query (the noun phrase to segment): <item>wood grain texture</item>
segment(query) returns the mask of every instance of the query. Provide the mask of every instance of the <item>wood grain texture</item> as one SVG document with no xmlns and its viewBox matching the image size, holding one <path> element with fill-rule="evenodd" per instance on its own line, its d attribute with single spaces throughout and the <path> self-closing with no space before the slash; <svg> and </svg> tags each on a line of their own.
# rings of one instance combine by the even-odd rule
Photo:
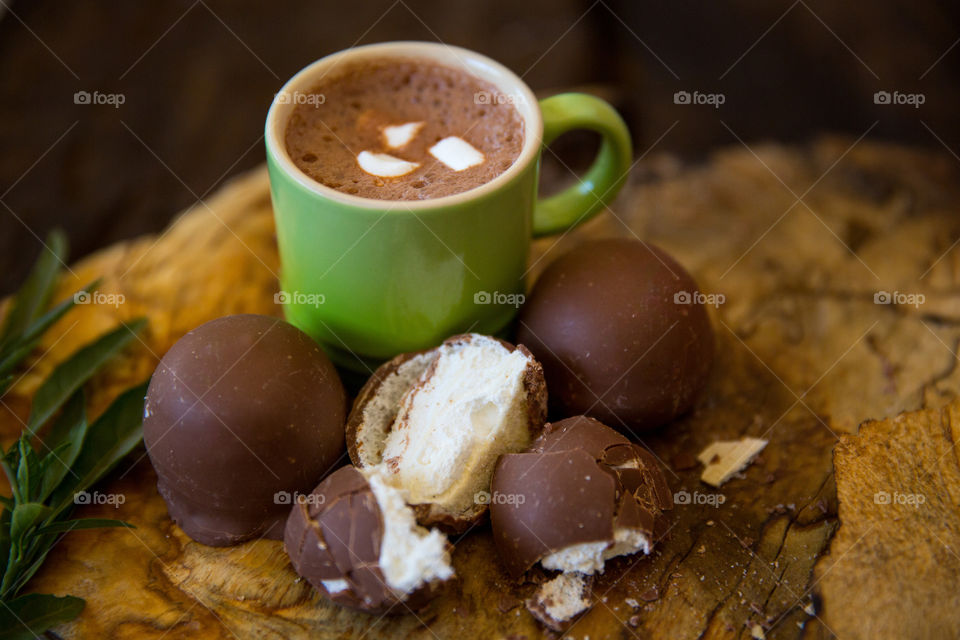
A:
<svg viewBox="0 0 960 640">
<path fill-rule="evenodd" d="M 870 611 L 873 615 L 851 619 L 838 607 L 828 607 L 822 616 L 831 629 L 841 638 L 948 638 L 956 635 L 960 618 L 960 474 L 957 443 L 960 432 L 960 402 L 941 409 L 920 411 L 862 425 L 857 436 L 843 436 L 834 453 L 842 524 L 831 546 L 831 553 L 818 562 L 815 573 L 825 602 L 842 602 L 857 611 Z"/>
<path fill-rule="evenodd" d="M 960 342 L 960 251 L 952 244 L 960 234 L 960 167 L 949 157 L 873 142 L 828 137 L 804 147 L 768 145 L 722 149 L 701 166 L 686 167 L 667 154 L 643 160 L 613 208 L 571 233 L 535 242 L 530 277 L 563 251 L 588 237 L 633 235 L 664 247 L 689 269 L 706 292 L 725 296 L 711 313 L 718 339 L 718 356 L 706 391 L 691 414 L 643 442 L 664 461 L 672 490 L 691 496 L 674 510 L 673 527 L 650 558 L 617 558 L 592 588 L 598 604 L 569 630 L 572 637 L 673 638 L 746 638 L 758 623 L 769 638 L 818 638 L 868 626 L 880 605 L 856 571 L 869 563 L 877 576 L 896 566 L 899 581 L 925 594 L 925 576 L 888 563 L 891 550 L 881 546 L 856 547 L 857 563 L 813 573 L 837 529 L 837 486 L 879 464 L 884 434 L 872 434 L 871 455 L 853 459 L 849 436 L 863 420 L 892 418 L 903 411 L 944 408 L 959 394 L 956 348 Z M 520 604 L 536 584 L 511 584 L 499 565 L 487 529 L 476 529 L 457 541 L 454 563 L 461 580 L 421 613 L 377 618 L 328 606 L 292 572 L 278 542 L 259 541 L 224 550 L 191 543 L 168 519 L 149 464 L 138 451 L 100 490 L 125 496 L 124 505 L 81 508 L 83 516 L 120 516 L 138 529 L 80 532 L 63 538 L 29 588 L 86 597 L 89 606 L 78 620 L 57 630 L 63 637 L 356 638 L 540 637 L 547 634 Z M 7 415 L 0 416 L 5 442 L 16 434 L 28 398 L 46 371 L 79 344 L 122 319 L 147 314 L 152 322 L 142 342 L 93 384 L 93 412 L 121 388 L 148 376 L 160 355 L 184 332 L 206 320 L 234 312 L 279 313 L 273 302 L 278 266 L 265 173 L 258 170 L 232 183 L 179 219 L 165 234 L 119 245 L 81 262 L 62 286 L 63 295 L 96 276 L 105 277 L 103 291 L 124 293 L 120 307 L 84 306 L 47 337 L 49 350 L 5 399 Z M 770 439 L 759 460 L 717 491 L 703 484 L 684 460 L 715 440 L 746 435 Z M 932 514 L 919 510 L 869 511 L 874 522 L 906 528 Z M 924 293 L 920 308 L 874 303 L 876 292 Z M 846 549 L 862 524 L 840 525 L 836 544 Z M 905 628 L 923 623 L 924 609 L 900 610 Z M 917 429 L 896 435 L 908 451 L 925 432 Z M 841 517 L 858 513 L 846 501 L 857 499 L 841 485 Z M 839 477 L 834 478 L 832 450 L 840 438 Z M 951 564 L 938 569 L 957 580 Z M 803 611 L 816 598 L 816 616 Z"/>
</svg>

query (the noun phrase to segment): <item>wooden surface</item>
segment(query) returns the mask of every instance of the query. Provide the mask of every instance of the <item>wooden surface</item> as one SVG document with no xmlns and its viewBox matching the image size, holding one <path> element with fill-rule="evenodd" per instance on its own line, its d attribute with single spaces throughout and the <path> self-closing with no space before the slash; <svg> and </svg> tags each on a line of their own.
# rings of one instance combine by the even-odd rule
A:
<svg viewBox="0 0 960 640">
<path fill-rule="evenodd" d="M 593 587 L 598 604 L 567 632 L 576 638 L 745 638 L 761 628 L 771 638 L 884 638 L 873 624 L 893 620 L 909 637 L 939 637 L 936 631 L 960 627 L 956 598 L 960 537 L 955 405 L 960 383 L 956 352 L 960 339 L 960 253 L 953 244 L 960 235 L 960 166 L 950 157 L 865 141 L 827 138 L 800 148 L 769 145 L 723 149 L 701 166 L 686 167 L 668 155 L 649 157 L 636 167 L 629 186 L 609 211 L 568 235 L 535 243 L 531 274 L 587 236 L 634 235 L 662 246 L 690 270 L 706 292 L 725 296 L 712 314 L 719 349 L 708 388 L 691 415 L 644 441 L 667 465 L 670 487 L 723 504 L 677 505 L 671 530 L 651 557 L 615 559 Z M 138 529 L 82 532 L 63 538 L 29 589 L 79 595 L 89 603 L 80 618 L 57 632 L 71 638 L 357 638 L 540 637 L 546 633 L 520 604 L 535 584 L 510 584 L 499 565 L 487 530 L 474 530 L 457 542 L 454 560 L 460 583 L 417 616 L 371 617 L 328 606 L 291 571 L 279 542 L 259 541 L 224 550 L 191 543 L 167 518 L 149 462 L 138 452 L 99 490 L 125 496 L 121 507 L 84 507 L 81 516 L 121 516 Z M 121 388 L 145 378 L 177 336 L 208 319 L 234 312 L 278 313 L 273 301 L 278 266 L 265 173 L 258 170 L 231 184 L 180 218 L 166 234 L 112 247 L 74 267 L 77 277 L 63 283 L 64 294 L 98 275 L 105 278 L 102 290 L 126 296 L 120 306 L 86 306 L 71 314 L 47 337 L 49 350 L 4 401 L 10 408 L 0 421 L 5 442 L 14 436 L 28 396 L 56 360 L 120 319 L 146 314 L 152 323 L 142 342 L 94 384 L 94 411 Z M 770 439 L 759 460 L 719 490 L 708 488 L 686 461 L 710 442 L 744 435 Z M 927 502 L 917 507 L 881 509 L 872 496 L 878 491 L 927 494 Z M 925 295 L 919 308 L 874 303 L 878 291 Z M 853 435 L 863 420 L 883 420 L 917 408 L 928 411 L 866 426 L 862 436 Z M 898 608 L 900 592 L 911 596 Z"/>
</svg>

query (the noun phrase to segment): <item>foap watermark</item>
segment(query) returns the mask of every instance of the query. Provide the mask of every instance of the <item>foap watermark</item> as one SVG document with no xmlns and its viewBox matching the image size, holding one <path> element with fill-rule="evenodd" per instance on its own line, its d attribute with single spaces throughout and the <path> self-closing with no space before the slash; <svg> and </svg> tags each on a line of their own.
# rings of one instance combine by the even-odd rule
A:
<svg viewBox="0 0 960 640">
<path fill-rule="evenodd" d="M 903 493 L 895 491 L 892 493 L 884 491 L 879 491 L 874 494 L 874 503 L 878 505 L 897 505 L 912 506 L 916 508 L 926 503 L 926 496 L 923 494 Z"/>
<path fill-rule="evenodd" d="M 925 295 L 918 293 L 907 293 L 896 291 L 891 292 L 885 291 L 878 291 L 874 293 L 874 304 L 910 306 L 917 308 L 925 302 Z"/>
<path fill-rule="evenodd" d="M 874 93 L 874 103 L 878 105 L 903 105 L 912 106 L 916 108 L 925 103 L 925 94 L 921 93 L 905 93 L 898 91 L 888 92 L 890 91 L 878 91 Z"/>
<path fill-rule="evenodd" d="M 320 93 L 307 93 L 299 91 L 283 91 L 275 94 L 275 103 L 280 104 L 309 105 L 315 107 L 325 104 L 326 98 L 324 94 Z"/>
<path fill-rule="evenodd" d="M 281 505 L 306 504 L 307 505 L 323 505 L 325 502 L 325 495 L 312 493 L 306 494 L 296 491 L 292 492 L 284 491 L 279 491 L 274 494 L 274 504 Z"/>
<path fill-rule="evenodd" d="M 481 505 L 499 504 L 506 505 L 521 505 L 525 503 L 526 497 L 524 494 L 520 494 L 496 492 L 491 493 L 486 491 L 478 491 L 474 497 L 474 503 Z"/>
<path fill-rule="evenodd" d="M 325 303 L 325 295 L 316 293 L 308 293 L 296 291 L 291 292 L 285 291 L 280 291 L 274 294 L 274 303 L 280 305 L 298 304 L 299 305 L 309 305 L 317 308 Z"/>
<path fill-rule="evenodd" d="M 107 493 L 82 491 L 74 493 L 73 502 L 77 505 L 111 505 L 117 508 L 126 502 L 126 496 L 121 493 Z"/>
<path fill-rule="evenodd" d="M 493 92 L 481 90 L 474 93 L 474 103 L 478 105 L 499 105 L 508 104 L 513 105 L 523 103 L 523 95 L 505 92 Z"/>
<path fill-rule="evenodd" d="M 676 505 L 702 505 L 716 507 L 723 505 L 726 501 L 726 496 L 721 493 L 703 493 L 698 491 L 690 492 L 683 490 L 674 493 L 673 500 Z"/>
<path fill-rule="evenodd" d="M 104 93 L 97 91 L 90 92 L 84 90 L 76 91 L 73 97 L 74 104 L 79 105 L 108 105 L 118 109 L 126 100 L 125 95 L 121 93 Z"/>
<path fill-rule="evenodd" d="M 74 294 L 74 303 L 78 305 L 108 305 L 117 308 L 125 302 L 125 295 L 118 293 L 105 293 L 97 291 L 87 292 L 89 291 L 80 291 Z"/>
<path fill-rule="evenodd" d="M 699 291 L 679 291 L 674 294 L 674 303 L 686 305 L 697 304 L 714 306 L 716 308 L 725 303 L 725 295 L 721 293 L 713 294 L 706 294 Z"/>
<path fill-rule="evenodd" d="M 725 94 L 721 93 L 706 93 L 698 91 L 689 92 L 689 91 L 682 90 L 674 93 L 673 100 L 676 105 L 706 105 L 714 108 L 718 108 L 726 102 Z"/>
<path fill-rule="evenodd" d="M 517 293 L 504 293 L 497 291 L 490 292 L 486 291 L 479 291 L 474 294 L 474 304 L 479 305 L 504 305 L 511 306 L 518 308 L 524 304 L 526 295 Z"/>
</svg>

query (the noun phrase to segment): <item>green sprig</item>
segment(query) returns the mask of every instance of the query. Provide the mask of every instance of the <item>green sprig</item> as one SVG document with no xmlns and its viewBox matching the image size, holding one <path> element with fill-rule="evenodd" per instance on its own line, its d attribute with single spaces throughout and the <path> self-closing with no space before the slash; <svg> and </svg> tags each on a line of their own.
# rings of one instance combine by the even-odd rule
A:
<svg viewBox="0 0 960 640">
<path fill-rule="evenodd" d="M 81 348 L 57 366 L 35 392 L 27 425 L 18 440 L 0 454 L 0 465 L 10 484 L 11 496 L 0 496 L 0 640 L 36 637 L 51 627 L 72 620 L 83 610 L 84 600 L 72 596 L 60 597 L 47 594 L 19 594 L 37 571 L 60 536 L 75 530 L 111 527 L 132 527 L 127 523 L 111 519 L 88 518 L 70 519 L 77 497 L 105 477 L 142 439 L 142 417 L 146 383 L 125 391 L 91 424 L 86 415 L 84 385 L 109 361 L 127 346 L 145 326 L 145 320 L 139 319 L 108 332 Z M 73 296 L 46 311 L 67 256 L 67 242 L 62 232 L 56 231 L 49 236 L 45 248 L 21 289 L 16 293 L 0 328 L 0 398 L 14 381 L 14 374 L 48 329 L 72 308 L 81 292 L 91 293 L 98 283 L 92 283 Z"/>
</svg>

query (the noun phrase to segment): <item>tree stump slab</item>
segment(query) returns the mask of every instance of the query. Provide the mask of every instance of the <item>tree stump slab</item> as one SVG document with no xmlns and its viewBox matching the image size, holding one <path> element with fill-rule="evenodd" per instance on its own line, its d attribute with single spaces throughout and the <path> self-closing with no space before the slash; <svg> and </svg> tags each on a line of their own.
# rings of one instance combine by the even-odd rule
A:
<svg viewBox="0 0 960 640">
<path fill-rule="evenodd" d="M 596 605 L 566 631 L 574 638 L 815 638 L 948 637 L 960 627 L 960 470 L 957 457 L 960 325 L 960 163 L 943 154 L 874 142 L 828 137 L 803 146 L 735 145 L 694 166 L 664 154 L 643 158 L 613 208 L 564 236 L 536 240 L 531 257 L 531 281 L 549 261 L 587 237 L 632 236 L 663 247 L 686 266 L 715 304 L 710 310 L 717 337 L 717 356 L 708 387 L 691 414 L 643 441 L 663 461 L 678 502 L 669 533 L 651 556 L 618 558 L 591 586 Z M 486 527 L 457 540 L 454 562 L 460 581 L 419 613 L 381 617 L 355 613 L 326 603 L 293 572 L 279 542 L 261 540 L 222 550 L 193 543 L 169 520 L 149 462 L 140 448 L 97 491 L 124 496 L 124 504 L 81 506 L 78 516 L 123 518 L 138 528 L 75 532 L 62 539 L 27 590 L 82 596 L 88 603 L 78 620 L 55 630 L 64 638 L 532 638 L 557 636 L 537 623 L 523 605 L 538 577 L 518 584 L 505 577 Z M 281 314 L 274 301 L 279 267 L 266 172 L 261 168 L 241 177 L 178 217 L 166 232 L 116 245 L 75 264 L 60 286 L 60 298 L 102 276 L 101 292 L 123 294 L 122 305 L 81 305 L 54 328 L 0 408 L 0 435 L 7 444 L 18 434 L 32 394 L 47 373 L 76 347 L 125 319 L 148 316 L 150 326 L 139 341 L 91 384 L 90 411 L 97 414 L 121 390 L 148 377 L 165 351 L 185 332 L 210 319 L 235 312 Z M 695 455 L 712 442 L 747 436 L 770 440 L 756 461 L 719 489 L 702 484 Z"/>
</svg>

